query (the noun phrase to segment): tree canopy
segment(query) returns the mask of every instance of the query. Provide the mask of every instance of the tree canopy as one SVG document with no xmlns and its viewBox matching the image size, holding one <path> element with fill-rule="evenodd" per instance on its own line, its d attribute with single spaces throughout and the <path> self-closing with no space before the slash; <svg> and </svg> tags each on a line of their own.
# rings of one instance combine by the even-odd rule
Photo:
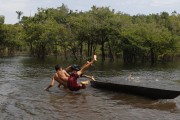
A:
<svg viewBox="0 0 180 120">
<path fill-rule="evenodd" d="M 73 11 L 69 9 L 66 5 L 62 4 L 59 8 L 38 8 L 38 12 L 33 16 L 27 17 L 28 16 L 23 16 L 20 22 L 21 13 L 20 15 L 21 11 L 17 11 L 19 22 L 20 24 L 10 26 L 6 25 L 0 25 L 0 32 L 1 49 L 7 47 L 12 50 L 25 49 L 29 51 L 30 55 L 36 57 L 43 58 L 47 55 L 60 55 L 66 59 L 73 56 L 74 59 L 87 59 L 95 53 L 101 55 L 102 61 L 105 61 L 108 57 L 112 62 L 122 56 L 124 63 L 134 63 L 139 61 L 143 62 L 148 61 L 155 64 L 159 60 L 170 60 L 176 55 L 180 53 L 180 14 L 174 12 L 171 14 L 164 12 L 158 14 L 142 15 L 140 14 L 132 16 L 121 12 L 115 12 L 115 10 L 108 7 L 100 7 L 92 6 L 91 10 L 85 12 L 79 11 Z M 16 45 L 13 49 L 11 45 L 12 44 Z M 0 16 L 0 22 L 2 21 Z"/>
</svg>

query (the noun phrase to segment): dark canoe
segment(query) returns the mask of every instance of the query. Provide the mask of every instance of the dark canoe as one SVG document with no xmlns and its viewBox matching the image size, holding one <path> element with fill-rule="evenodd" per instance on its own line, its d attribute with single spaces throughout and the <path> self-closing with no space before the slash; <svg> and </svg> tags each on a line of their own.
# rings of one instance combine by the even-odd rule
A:
<svg viewBox="0 0 180 120">
<path fill-rule="evenodd" d="M 117 85 L 117 83 L 105 82 L 95 81 L 91 81 L 91 86 L 95 88 L 109 90 L 117 92 L 122 92 L 126 93 L 131 94 L 142 96 L 153 99 L 173 99 L 180 95 L 180 91 L 164 89 L 156 88 L 147 87 L 132 85 L 122 84 L 118 83 Z"/>
</svg>

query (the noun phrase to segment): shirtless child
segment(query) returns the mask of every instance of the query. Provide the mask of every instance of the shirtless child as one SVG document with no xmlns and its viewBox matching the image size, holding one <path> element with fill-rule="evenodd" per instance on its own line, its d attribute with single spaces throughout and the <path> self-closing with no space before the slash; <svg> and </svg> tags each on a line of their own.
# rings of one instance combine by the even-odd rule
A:
<svg viewBox="0 0 180 120">
<path fill-rule="evenodd" d="M 94 55 L 93 60 L 83 65 L 81 69 L 78 71 L 72 71 L 72 73 L 70 76 L 65 70 L 61 69 L 63 68 L 59 66 L 61 65 L 56 65 L 55 68 L 56 72 L 53 76 L 51 80 L 51 81 L 50 85 L 44 90 L 49 90 L 49 88 L 51 88 L 54 84 L 55 79 L 59 84 L 59 86 L 62 85 L 65 87 L 66 87 L 72 91 L 76 91 L 81 89 L 85 89 L 86 87 L 86 86 L 82 81 L 80 85 L 79 83 L 78 85 L 77 80 L 84 72 L 86 70 L 96 61 L 97 61 L 97 57 L 98 56 Z M 91 77 L 85 75 L 83 76 L 89 78 L 93 79 L 95 78 Z"/>
</svg>

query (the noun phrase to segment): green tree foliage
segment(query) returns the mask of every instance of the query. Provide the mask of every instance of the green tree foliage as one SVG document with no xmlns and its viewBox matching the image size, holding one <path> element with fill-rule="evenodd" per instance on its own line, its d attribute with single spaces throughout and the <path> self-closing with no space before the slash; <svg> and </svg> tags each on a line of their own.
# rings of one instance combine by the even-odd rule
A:
<svg viewBox="0 0 180 120">
<path fill-rule="evenodd" d="M 0 56 L 3 55 L 5 48 L 5 36 L 4 25 L 0 24 Z"/>
<path fill-rule="evenodd" d="M 55 50 L 54 48 L 58 46 L 56 45 L 65 46 L 66 41 L 64 41 L 67 37 L 67 31 L 65 25 L 61 24 L 58 24 L 58 23 L 60 19 L 56 19 L 56 17 L 55 17 L 58 13 L 57 10 L 53 9 L 47 9 L 39 8 L 38 10 L 38 14 L 37 14 L 33 17 L 28 18 L 26 17 L 23 18 L 24 36 L 25 41 L 27 42 L 30 48 L 30 52 L 31 56 L 36 56 L 39 58 L 44 58 L 46 54 L 48 54 L 51 52 L 53 51 L 54 52 L 57 54 L 57 47 Z M 57 12 L 53 12 L 54 10 L 55 11 Z M 54 13 L 54 17 L 53 14 L 53 13 Z M 48 53 L 47 52 L 48 49 L 48 52 Z M 64 10 L 64 7 L 63 8 Z"/>
<path fill-rule="evenodd" d="M 9 43 L 3 46 L 9 47 L 13 40 L 13 34 L 15 42 L 23 44 L 22 41 L 23 39 L 29 49 L 31 55 L 36 57 L 43 58 L 47 55 L 53 54 L 56 55 L 64 55 L 64 58 L 69 58 L 70 56 L 77 60 L 78 59 L 88 58 L 94 54 L 100 54 L 103 62 L 108 58 L 113 61 L 120 56 L 122 56 L 125 63 L 135 63 L 139 61 L 143 62 L 148 61 L 153 64 L 160 60 L 166 61 L 171 59 L 175 55 L 180 54 L 179 50 L 180 42 L 180 15 L 175 11 L 171 14 L 164 12 L 158 14 L 142 15 L 140 14 L 132 16 L 121 12 L 116 12 L 108 7 L 100 7 L 92 6 L 91 10 L 84 12 L 76 10 L 77 11 L 73 11 L 69 9 L 63 3 L 60 7 L 56 8 L 50 8 L 46 9 L 42 8 L 38 8 L 38 12 L 33 16 L 28 17 L 24 16 L 22 17 L 21 24 L 15 27 L 15 31 L 12 30 L 13 27 L 9 26 L 4 27 L 0 26 L 0 37 L 3 44 Z M 18 33 L 16 29 L 21 29 L 21 34 Z"/>
<path fill-rule="evenodd" d="M 3 25 L 0 27 L 1 35 L 0 33 L 1 46 L 0 44 L 1 48 L 1 55 L 4 54 L 4 51 L 7 47 L 8 53 L 8 55 L 14 55 L 16 50 L 20 50 L 23 43 L 22 39 L 20 39 L 20 35 L 22 31 L 21 32 L 22 28 L 22 27 L 18 25 Z"/>
<path fill-rule="evenodd" d="M 1 15 L 0 16 L 0 24 L 4 24 L 4 21 L 5 17 Z"/>
<path fill-rule="evenodd" d="M 61 26 L 60 33 L 54 31 L 54 33 L 60 34 L 58 38 L 56 34 L 53 35 L 58 39 L 51 38 L 52 44 L 51 42 L 51 46 L 58 41 L 62 43 L 57 45 L 63 47 L 65 58 L 68 50 L 73 55 L 75 59 L 79 59 L 77 56 L 81 56 L 82 59 L 84 54 L 88 57 L 97 52 L 101 54 L 103 62 L 107 56 L 113 61 L 115 57 L 122 53 L 125 62 L 130 62 L 145 61 L 149 60 L 152 64 L 157 62 L 157 60 L 165 55 L 174 53 L 176 48 L 175 44 L 177 41 L 178 37 L 179 27 L 179 23 L 177 15 L 178 14 L 170 16 L 167 12 L 162 12 L 161 14 L 141 15 L 140 14 L 132 16 L 119 12 L 117 13 L 113 10 L 111 10 L 107 7 L 100 7 L 93 6 L 90 11 L 85 12 L 81 12 L 69 10 L 64 4 L 56 9 L 38 9 L 38 13 L 33 17 L 31 19 L 34 24 L 41 24 L 45 27 L 48 21 L 52 21 L 56 22 L 57 26 Z M 48 39 L 47 33 L 42 39 Z M 44 34 L 49 29 L 45 28 Z M 40 38 L 37 39 L 40 41 Z M 40 25 L 38 28 L 40 29 Z M 31 40 L 31 42 L 35 39 Z M 35 46 L 39 48 L 39 46 Z M 44 52 L 40 52 L 41 54 Z"/>
<path fill-rule="evenodd" d="M 4 53 L 4 49 L 5 37 L 5 33 L 3 29 L 4 24 L 3 26 L 4 22 L 4 16 L 0 16 L 0 56 Z"/>
</svg>

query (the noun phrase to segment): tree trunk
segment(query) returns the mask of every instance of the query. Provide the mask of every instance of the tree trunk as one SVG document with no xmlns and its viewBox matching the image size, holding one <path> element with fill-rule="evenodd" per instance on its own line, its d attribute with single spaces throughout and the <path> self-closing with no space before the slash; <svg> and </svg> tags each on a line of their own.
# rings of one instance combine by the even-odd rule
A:
<svg viewBox="0 0 180 120">
<path fill-rule="evenodd" d="M 64 48 L 64 57 L 67 61 L 67 54 L 66 45 Z"/>
<path fill-rule="evenodd" d="M 74 57 L 75 60 L 79 60 L 78 59 L 76 55 L 76 48 L 72 48 L 72 53 Z"/>
<path fill-rule="evenodd" d="M 157 59 L 157 57 L 152 48 L 150 50 L 151 62 L 152 65 L 156 63 Z"/>
<path fill-rule="evenodd" d="M 109 40 L 108 41 L 109 53 L 109 55 L 110 61 L 114 61 L 114 57 L 112 51 Z"/>
<path fill-rule="evenodd" d="M 34 56 L 34 51 L 33 53 L 34 49 L 33 51 L 33 46 L 31 42 L 30 45 L 30 56 Z"/>
<path fill-rule="evenodd" d="M 89 61 L 90 53 L 90 41 L 88 41 L 88 48 L 87 55 Z"/>
<path fill-rule="evenodd" d="M 93 52 L 93 42 L 94 44 L 93 40 L 91 40 L 90 49 L 90 55 L 88 56 L 92 56 Z"/>
<path fill-rule="evenodd" d="M 101 44 L 101 48 L 102 58 L 102 62 L 106 61 L 105 60 L 105 56 L 104 47 L 104 41 L 102 40 Z"/>
<path fill-rule="evenodd" d="M 80 55 L 80 59 L 84 58 L 83 57 L 83 42 L 81 42 L 80 45 L 80 52 L 79 50 Z"/>
<path fill-rule="evenodd" d="M 47 46 L 43 45 L 41 47 L 42 54 L 41 55 L 41 59 L 44 59 L 46 54 L 46 47 Z"/>
</svg>

